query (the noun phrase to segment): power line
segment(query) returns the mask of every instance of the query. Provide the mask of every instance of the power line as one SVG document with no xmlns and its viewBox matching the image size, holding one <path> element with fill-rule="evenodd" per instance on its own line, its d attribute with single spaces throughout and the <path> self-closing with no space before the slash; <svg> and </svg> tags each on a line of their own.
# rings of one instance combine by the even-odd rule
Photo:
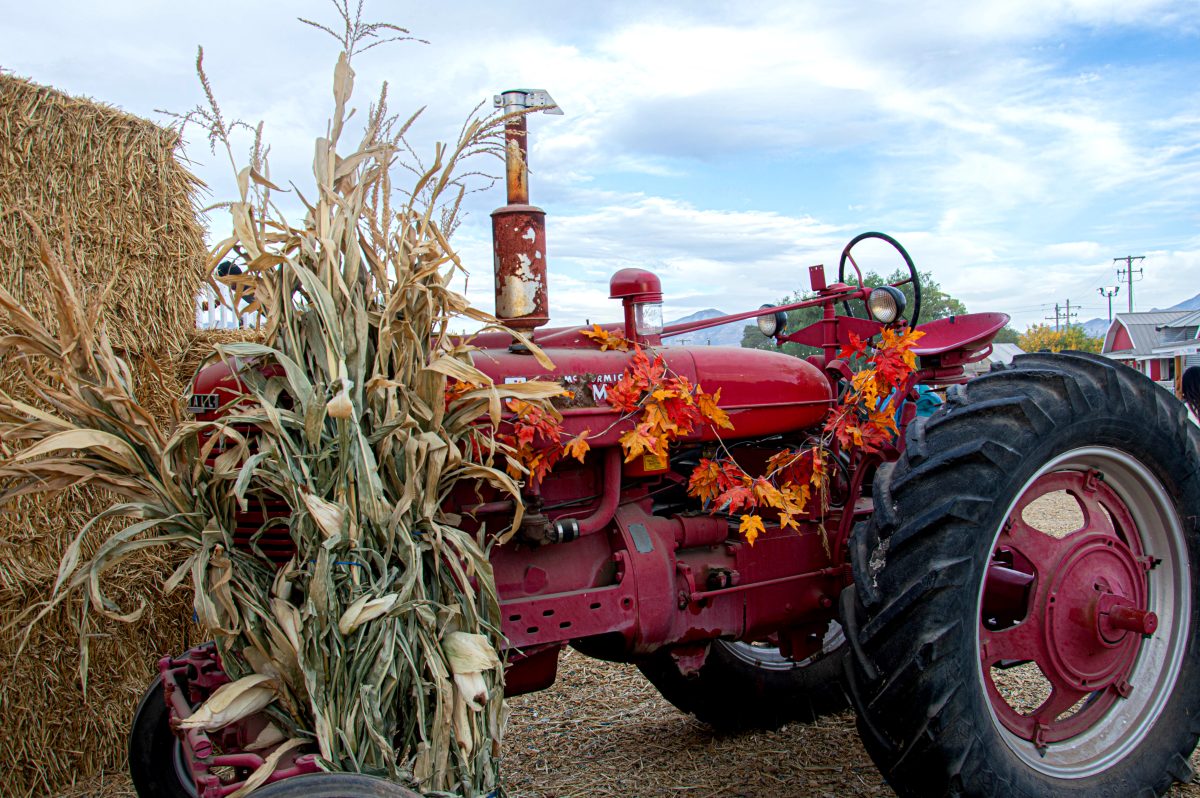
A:
<svg viewBox="0 0 1200 798">
<path fill-rule="evenodd" d="M 1102 287 L 1097 289 L 1099 294 L 1108 300 L 1108 320 L 1111 324 L 1112 318 L 1112 297 L 1119 293 L 1120 286 L 1113 286 L 1111 287 Z"/>
<path fill-rule="evenodd" d="M 1118 257 L 1113 259 L 1114 263 L 1124 261 L 1126 265 L 1126 269 L 1117 269 L 1118 280 L 1124 279 L 1127 283 L 1128 287 L 1128 312 L 1133 313 L 1133 285 L 1135 272 L 1138 277 L 1139 282 L 1143 275 L 1143 270 L 1140 268 L 1135 271 L 1132 267 L 1132 261 L 1142 261 L 1146 258 L 1143 256 L 1126 256 L 1124 257 Z"/>
</svg>

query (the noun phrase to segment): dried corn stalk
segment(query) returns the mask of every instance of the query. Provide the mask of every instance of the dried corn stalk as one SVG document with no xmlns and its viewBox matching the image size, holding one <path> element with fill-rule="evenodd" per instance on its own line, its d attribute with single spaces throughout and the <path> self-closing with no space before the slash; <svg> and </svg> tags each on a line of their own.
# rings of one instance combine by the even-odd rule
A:
<svg viewBox="0 0 1200 798">
<path fill-rule="evenodd" d="M 238 370 L 246 392 L 218 425 L 187 422 L 168 433 L 137 403 L 128 366 L 116 355 L 97 316 L 98 300 L 77 297 L 70 279 L 75 264 L 61 262 L 43 238 L 41 253 L 59 315 L 60 329 L 49 331 L 1 288 L 0 307 L 15 332 L 0 341 L 5 354 L 26 365 L 25 380 L 51 410 L 41 410 L 0 391 L 1 499 L 90 481 L 128 499 L 102 515 L 128 519 L 125 530 L 103 541 L 89 559 L 80 555 L 92 526 L 84 527 L 63 558 L 55 595 L 85 592 L 93 609 L 113 618 L 135 618 L 138 608 L 119 607 L 106 596 L 102 576 L 113 565 L 157 546 L 187 550 L 187 559 L 164 583 L 169 591 L 190 580 L 197 618 L 215 638 L 232 679 L 188 723 L 209 728 L 264 709 L 274 717 L 270 743 L 314 746 L 327 769 L 379 773 L 429 791 L 481 795 L 497 785 L 497 755 L 504 724 L 498 602 L 483 539 L 464 533 L 443 506 L 460 480 L 485 481 L 519 499 L 518 485 L 491 461 L 506 454 L 493 435 L 503 398 L 543 402 L 560 391 L 552 384 L 495 385 L 471 364 L 469 343 L 446 334 L 451 321 L 465 317 L 495 328 L 499 324 L 448 287 L 459 265 L 446 239 L 462 194 L 454 171 L 465 158 L 494 152 L 504 118 L 469 119 L 454 149 L 440 147 L 409 190 L 393 192 L 392 175 L 404 150 L 403 126 L 387 115 L 384 97 L 372 108 L 357 146 L 341 153 L 354 77 L 350 62 L 371 32 L 341 7 L 348 31 L 334 73 L 334 107 L 327 134 L 315 142 L 313 188 L 304 192 L 307 218 L 296 227 L 274 211 L 269 170 L 258 143 L 251 163 L 238 171 L 239 198 L 228 204 L 234 235 L 212 251 L 214 265 L 236 246 L 250 258 L 242 287 L 269 316 L 264 343 L 234 342 L 217 348 Z M 290 505 L 296 557 L 280 571 L 232 544 L 235 512 L 273 494 Z M 198 114 L 233 161 L 228 129 L 200 71 L 211 105 Z M 204 461 L 220 438 L 231 444 L 210 469 Z M 459 381 L 448 402 L 447 378 Z"/>
</svg>

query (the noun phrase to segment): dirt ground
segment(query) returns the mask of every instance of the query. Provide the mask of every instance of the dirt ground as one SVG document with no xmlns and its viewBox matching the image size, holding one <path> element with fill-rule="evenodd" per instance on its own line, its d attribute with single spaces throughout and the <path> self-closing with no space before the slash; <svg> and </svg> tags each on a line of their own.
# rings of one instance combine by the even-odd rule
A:
<svg viewBox="0 0 1200 798">
<path fill-rule="evenodd" d="M 666 703 L 633 666 L 599 662 L 569 650 L 562 654 L 559 680 L 550 690 L 513 699 L 503 767 L 509 794 L 515 798 L 857 798 L 892 796 L 858 739 L 852 713 L 844 712 L 811 725 L 793 724 L 775 732 L 722 736 Z M 59 798 L 137 798 L 122 773 L 64 792 Z M 1200 798 L 1200 785 L 1177 786 L 1168 794 L 1173 798 Z M 1192 765 L 1200 770 L 1200 757 L 1193 756 Z"/>
<path fill-rule="evenodd" d="M 851 711 L 827 717 L 812 725 L 792 724 L 777 731 L 722 736 L 668 704 L 633 666 L 595 661 L 569 649 L 562 654 L 558 682 L 546 691 L 513 699 L 502 767 L 509 795 L 516 798 L 834 798 L 893 796 L 861 745 Z M 1030 506 L 1025 519 L 1047 533 L 1060 535 L 1077 528 L 1083 518 L 1074 502 L 1048 497 Z M 64 793 L 58 798 L 136 798 L 124 774 L 114 774 Z M 1014 694 L 1039 694 L 1041 674 L 1025 666 L 1008 672 Z M 1177 785 L 1167 794 L 1173 798 L 1200 798 L 1200 785 Z M 1200 771 L 1200 755 L 1193 753 L 1192 766 Z"/>
</svg>

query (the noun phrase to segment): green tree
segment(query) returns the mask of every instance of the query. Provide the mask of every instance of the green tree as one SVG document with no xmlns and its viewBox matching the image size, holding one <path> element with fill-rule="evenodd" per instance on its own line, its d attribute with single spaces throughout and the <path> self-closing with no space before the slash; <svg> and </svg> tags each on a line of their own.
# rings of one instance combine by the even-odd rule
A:
<svg viewBox="0 0 1200 798">
<path fill-rule="evenodd" d="M 1021 333 L 1010 325 L 1007 325 L 998 332 L 993 340 L 996 343 L 1004 343 L 1019 344 Z"/>
<path fill-rule="evenodd" d="M 962 302 L 943 291 L 929 272 L 921 272 L 920 277 L 922 295 L 921 322 L 964 314 L 968 311 Z M 816 322 L 821 318 L 822 311 L 819 305 L 788 312 L 787 330 L 793 332 Z M 745 327 L 742 342 L 743 347 L 770 350 L 777 350 L 773 339 L 765 338 L 754 324 Z M 864 275 L 864 284 L 871 288 L 898 282 L 909 277 L 907 270 L 900 269 L 885 278 L 873 272 Z M 818 352 L 816 348 L 787 342 L 779 351 L 805 358 Z M 781 300 L 776 304 L 783 305 L 793 303 L 808 298 L 805 293 L 798 291 L 792 295 Z M 906 298 L 910 312 L 913 302 L 912 283 L 899 286 Z M 865 311 L 861 302 L 855 302 L 851 309 L 860 317 Z M 840 314 L 845 312 L 839 305 L 837 309 Z"/>
<path fill-rule="evenodd" d="M 1044 351 L 1059 352 L 1065 350 L 1072 350 L 1099 353 L 1103 344 L 1102 339 L 1088 336 L 1082 327 L 1072 325 L 1057 331 L 1048 325 L 1040 324 L 1029 327 L 1019 338 L 1018 345 L 1026 352 Z"/>
</svg>

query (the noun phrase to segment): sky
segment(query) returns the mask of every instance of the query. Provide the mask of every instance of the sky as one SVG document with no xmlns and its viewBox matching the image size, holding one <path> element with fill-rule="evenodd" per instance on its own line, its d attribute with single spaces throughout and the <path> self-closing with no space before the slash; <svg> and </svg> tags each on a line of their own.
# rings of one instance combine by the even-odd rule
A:
<svg viewBox="0 0 1200 798">
<path fill-rule="evenodd" d="M 1007 311 L 1018 329 L 1042 322 L 1069 299 L 1081 322 L 1108 312 L 1098 288 L 1117 285 L 1115 257 L 1143 255 L 1141 280 L 1133 284 L 1135 310 L 1169 306 L 1200 292 L 1200 5 L 1191 0 L 906 0 L 902 2 L 537 2 L 531 1 L 418 3 L 367 1 L 363 17 L 402 25 L 422 40 L 380 46 L 355 58 L 356 104 L 362 115 L 386 79 L 394 112 L 425 108 L 411 136 L 418 153 L 457 136 L 464 117 L 504 88 L 546 88 L 565 113 L 531 117 L 531 202 L 547 210 L 552 318 L 562 324 L 620 318 L 619 304 L 608 298 L 608 278 L 619 268 L 637 265 L 661 276 L 668 321 L 708 307 L 736 313 L 807 289 L 808 266 L 823 262 L 833 275 L 844 243 L 862 231 L 878 230 L 896 237 L 924 270 L 972 311 Z M 310 183 L 313 140 L 325 132 L 337 43 L 295 17 L 338 24 L 328 0 L 173 3 L 144 0 L 3 2 L 0 26 L 0 69 L 164 123 L 204 100 L 194 69 L 197 46 L 225 115 L 265 124 L 274 182 Z M 455 241 L 468 271 L 467 294 L 486 310 L 492 306 L 489 212 L 506 201 L 501 184 L 470 195 Z M 197 136 L 188 136 L 189 167 L 210 187 L 206 203 L 229 199 L 235 191 L 229 164 Z M 860 265 L 887 274 L 900 263 L 892 252 L 865 250 Z M 229 228 L 218 211 L 208 221 L 215 238 Z M 1121 287 L 1113 309 L 1126 310 L 1128 286 Z"/>
</svg>

